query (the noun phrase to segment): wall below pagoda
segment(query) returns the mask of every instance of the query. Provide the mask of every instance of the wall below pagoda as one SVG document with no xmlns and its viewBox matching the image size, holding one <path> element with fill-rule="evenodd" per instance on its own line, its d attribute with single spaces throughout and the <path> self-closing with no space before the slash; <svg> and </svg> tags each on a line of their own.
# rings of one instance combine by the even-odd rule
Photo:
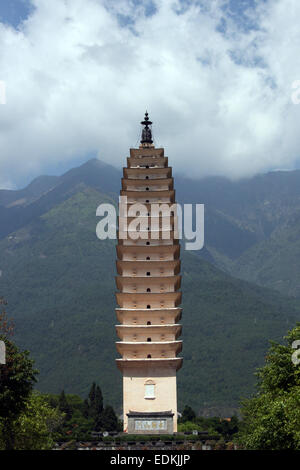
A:
<svg viewBox="0 0 300 470">
<path fill-rule="evenodd" d="M 130 412 L 163 412 L 170 411 L 174 414 L 173 419 L 173 430 L 171 430 L 169 420 L 166 432 L 177 432 L 177 396 L 176 373 L 176 369 L 170 366 L 162 367 L 137 366 L 137 367 L 132 366 L 123 371 L 123 404 L 124 430 L 130 432 L 134 432 L 132 425 L 128 430 L 128 418 L 127 414 Z M 155 398 L 145 398 L 145 385 L 149 382 L 154 384 L 154 394 Z"/>
</svg>

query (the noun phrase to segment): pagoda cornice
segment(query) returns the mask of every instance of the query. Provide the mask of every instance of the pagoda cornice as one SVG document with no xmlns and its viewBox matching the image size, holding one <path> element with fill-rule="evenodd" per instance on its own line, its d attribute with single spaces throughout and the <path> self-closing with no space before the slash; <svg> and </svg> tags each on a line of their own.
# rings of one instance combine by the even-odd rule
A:
<svg viewBox="0 0 300 470">
<path fill-rule="evenodd" d="M 162 308 L 155 308 L 151 309 L 151 314 L 156 314 L 154 313 L 160 314 L 165 311 L 170 312 L 175 311 L 180 312 L 183 310 L 182 307 L 164 307 Z M 135 309 L 137 308 L 127 308 L 117 307 L 114 309 L 118 312 L 136 312 L 134 313 L 143 312 L 149 312 L 149 309 L 145 308 L 146 309 L 141 308 Z"/>
<path fill-rule="evenodd" d="M 137 240 L 134 240 L 129 237 L 128 237 L 124 239 L 120 238 L 119 237 L 118 232 L 117 234 L 118 242 L 120 246 L 126 246 L 131 248 L 131 253 L 135 252 L 136 247 L 143 247 L 148 248 L 152 246 L 156 246 L 161 248 L 161 252 L 163 253 L 167 253 L 167 250 L 164 251 L 163 249 L 174 245 L 179 245 L 179 239 L 177 238 L 163 238 L 155 239 L 150 237 L 142 239 L 140 236 Z M 147 245 L 147 241 L 151 241 L 151 245 Z"/>
<path fill-rule="evenodd" d="M 123 307 L 124 302 L 134 302 L 138 305 L 141 302 L 146 303 L 151 305 L 152 303 L 152 308 L 155 309 L 158 307 L 154 304 L 164 302 L 171 302 L 175 305 L 171 305 L 176 307 L 181 304 L 182 294 L 179 290 L 175 292 L 153 293 L 138 293 L 116 292 L 115 294 L 117 302 L 120 307 Z"/>
</svg>

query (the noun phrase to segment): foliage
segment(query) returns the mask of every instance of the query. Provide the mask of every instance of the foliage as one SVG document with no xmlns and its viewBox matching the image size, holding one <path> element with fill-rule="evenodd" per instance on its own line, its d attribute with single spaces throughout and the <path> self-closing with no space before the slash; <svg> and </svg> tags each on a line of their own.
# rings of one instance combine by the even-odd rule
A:
<svg viewBox="0 0 300 470">
<path fill-rule="evenodd" d="M 55 409 L 59 409 L 63 414 L 64 418 L 59 428 L 56 433 L 56 440 L 60 441 L 81 440 L 90 440 L 92 431 L 121 431 L 120 425 L 112 407 L 108 405 L 103 408 L 103 399 L 100 387 L 96 383 L 92 383 L 87 399 L 83 399 L 77 395 L 67 394 L 63 391 L 58 395 L 48 394 L 44 396 L 50 406 Z"/>
<path fill-rule="evenodd" d="M 257 371 L 258 381 L 258 393 L 252 398 L 244 401 L 242 410 L 243 422 L 238 441 L 247 449 L 284 450 L 288 449 L 300 450 L 300 366 L 292 363 L 292 355 L 295 351 L 292 347 L 293 340 L 300 340 L 300 322 L 296 326 L 285 338 L 288 344 L 284 345 L 272 342 L 266 360 L 266 365 Z"/>
<path fill-rule="evenodd" d="M 192 421 L 196 418 L 196 414 L 194 410 L 189 406 L 186 405 L 183 411 L 182 416 L 180 421 L 184 423 L 184 422 L 188 421 Z"/>
<path fill-rule="evenodd" d="M 3 311 L 0 317 L 0 330 L 2 334 L 0 338 L 5 341 L 6 349 L 6 364 L 1 365 L 0 372 L 0 447 L 3 449 L 47 449 L 52 447 L 54 442 L 52 437 L 55 430 L 61 422 L 61 416 L 58 410 L 51 408 L 43 398 L 38 393 L 32 393 L 33 386 L 36 381 L 37 370 L 33 368 L 34 362 L 29 356 L 29 352 L 20 350 L 8 337 L 13 332 L 13 324 L 7 317 L 6 312 Z M 4 300 L 0 299 L 2 305 L 7 304 Z"/>
<path fill-rule="evenodd" d="M 279 392 L 284 391 L 288 392 L 291 388 L 300 386 L 300 368 L 295 365 L 292 360 L 292 354 L 296 351 L 292 347 L 293 342 L 300 339 L 300 323 L 298 322 L 294 329 L 288 332 L 287 336 L 284 338 L 288 344 L 285 345 L 279 344 L 273 341 L 270 342 L 271 346 L 266 357 L 266 365 L 262 368 L 258 370 L 257 374 L 259 381 L 258 386 L 261 392 L 269 392 L 275 395 Z"/>
<path fill-rule="evenodd" d="M 187 421 L 183 422 L 178 422 L 178 432 L 187 432 L 196 430 L 199 431 L 203 431 L 203 425 L 198 423 L 194 421 Z"/>
<path fill-rule="evenodd" d="M 4 340 L 6 345 L 6 364 L 1 366 L 0 371 L 0 417 L 7 419 L 14 419 L 22 412 L 25 407 L 26 401 L 33 387 L 34 382 L 36 382 L 36 375 L 38 371 L 33 368 L 34 361 L 29 358 L 29 351 L 22 351 L 13 343 L 2 336 L 0 338 Z"/>
<path fill-rule="evenodd" d="M 36 393 L 32 393 L 27 400 L 23 410 L 16 420 L 14 420 L 11 426 L 14 439 L 14 443 L 13 448 L 17 450 L 45 450 L 53 448 L 57 429 L 61 426 L 63 416 L 58 409 L 53 409 L 47 402 L 44 397 Z M 5 420 L 0 420 L 0 447 L 5 448 L 5 435 L 6 431 L 5 424 Z"/>
<path fill-rule="evenodd" d="M 113 406 L 107 405 L 103 410 L 102 414 L 100 419 L 99 428 L 104 431 L 115 431 L 120 430 L 119 426 L 118 419 L 112 407 Z"/>
<path fill-rule="evenodd" d="M 89 417 L 84 416 L 84 403 L 81 397 L 70 394 L 66 394 L 63 390 L 60 395 L 48 394 L 43 395 L 49 406 L 53 409 L 57 409 L 62 413 L 63 417 L 62 421 L 56 432 L 56 441 L 64 441 L 77 440 L 81 439 L 86 440 L 90 439 L 93 428 L 93 419 Z"/>
<path fill-rule="evenodd" d="M 66 420 L 68 420 L 70 419 L 72 415 L 72 411 L 71 407 L 68 402 L 66 398 L 64 390 L 63 389 L 60 395 L 59 394 L 58 405 L 58 409 L 63 413 L 64 413 Z"/>
<path fill-rule="evenodd" d="M 197 417 L 195 412 L 190 406 L 186 406 L 183 412 L 181 417 L 178 422 L 178 432 L 186 432 L 195 430 L 200 431 L 206 431 L 209 435 L 222 436 L 222 439 L 230 440 L 238 431 L 239 427 L 239 421 L 237 417 L 233 416 L 230 418 L 224 419 L 217 417 L 207 418 L 201 417 Z"/>
<path fill-rule="evenodd" d="M 93 430 L 98 432 L 101 431 L 115 431 L 119 430 L 119 426 L 118 419 L 112 407 L 108 405 L 103 409 L 103 398 L 101 390 L 99 386 L 94 382 L 91 387 L 88 399 L 84 400 L 83 409 L 83 414 L 84 416 L 92 418 L 93 422 Z"/>
<path fill-rule="evenodd" d="M 6 335 L 1 335 L 0 340 L 5 341 L 6 351 L 6 363 L 0 366 L 0 417 L 2 424 L 5 428 L 4 445 L 6 449 L 14 448 L 14 438 L 13 423 L 26 408 L 27 402 L 33 387 L 33 385 L 36 381 L 36 374 L 39 372 L 33 368 L 34 361 L 29 358 L 29 352 L 20 350 L 12 341 L 8 339 Z"/>
<path fill-rule="evenodd" d="M 103 398 L 102 393 L 100 387 L 93 381 L 89 394 L 89 398 L 85 402 L 85 411 L 88 416 L 92 417 L 94 424 L 94 431 L 100 431 L 102 427 L 103 402 Z"/>
</svg>

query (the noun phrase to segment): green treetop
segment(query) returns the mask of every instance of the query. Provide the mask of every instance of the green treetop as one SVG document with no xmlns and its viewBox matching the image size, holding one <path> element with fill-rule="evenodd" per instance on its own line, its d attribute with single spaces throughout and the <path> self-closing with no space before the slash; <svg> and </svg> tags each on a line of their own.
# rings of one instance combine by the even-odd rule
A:
<svg viewBox="0 0 300 470">
<path fill-rule="evenodd" d="M 266 363 L 264 367 L 259 369 L 257 373 L 258 379 L 258 393 L 252 398 L 244 401 L 242 410 L 243 424 L 239 437 L 240 442 L 246 449 L 287 450 L 285 449 L 300 450 L 300 362 L 291 360 L 295 356 L 299 357 L 294 342 L 300 339 L 300 323 L 297 323 L 296 327 L 290 331 L 285 338 L 287 344 L 283 345 L 273 342 L 266 357 Z"/>
</svg>

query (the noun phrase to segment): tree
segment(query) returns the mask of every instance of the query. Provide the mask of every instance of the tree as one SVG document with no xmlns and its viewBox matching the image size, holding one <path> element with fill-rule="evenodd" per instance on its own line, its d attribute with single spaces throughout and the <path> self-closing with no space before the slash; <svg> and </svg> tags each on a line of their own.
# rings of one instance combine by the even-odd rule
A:
<svg viewBox="0 0 300 470">
<path fill-rule="evenodd" d="M 88 419 L 89 417 L 89 403 L 88 399 L 85 399 L 83 403 L 82 409 L 82 413 L 84 417 L 84 418 Z"/>
<path fill-rule="evenodd" d="M 63 420 L 63 415 L 57 408 L 53 409 L 49 404 L 47 399 L 38 393 L 32 393 L 26 402 L 25 408 L 16 420 L 12 424 L 12 428 L 14 436 L 14 444 L 13 448 L 19 450 L 45 450 L 53 448 L 55 441 L 54 441 L 56 433 L 61 425 Z M 5 434 L 6 430 L 3 424 L 0 436 L 0 449 L 2 440 L 2 446 L 5 447 Z M 0 422 L 0 431 L 1 429 L 1 420 Z"/>
<path fill-rule="evenodd" d="M 221 435 L 222 435 L 224 439 L 229 440 L 231 439 L 233 435 L 237 433 L 239 428 L 239 421 L 237 417 L 236 416 L 232 416 L 232 417 L 228 419 L 220 418 L 218 420 L 214 425 L 214 429 Z"/>
<path fill-rule="evenodd" d="M 89 394 L 89 398 L 84 401 L 84 406 L 83 410 L 84 416 L 88 417 L 88 416 L 92 418 L 94 423 L 94 430 L 99 431 L 101 427 L 101 421 L 103 410 L 103 396 L 100 387 L 94 382 L 91 387 Z"/>
<path fill-rule="evenodd" d="M 90 438 L 90 434 L 93 429 L 94 425 L 93 419 L 86 412 L 86 408 L 85 403 L 80 396 L 72 394 L 66 394 L 63 390 L 60 395 L 46 394 L 43 397 L 49 406 L 55 410 L 59 410 L 62 415 L 62 421 L 59 427 L 55 432 L 55 436 L 56 440 L 86 440 Z"/>
<path fill-rule="evenodd" d="M 12 325 L 7 319 L 5 311 L 2 310 L 0 322 L 0 340 L 4 341 L 6 349 L 6 364 L 0 366 L 0 418 L 2 423 L 5 427 L 5 440 L 4 445 L 6 449 L 10 449 L 14 448 L 13 422 L 17 419 L 24 410 L 28 399 L 33 388 L 33 385 L 36 381 L 36 374 L 39 372 L 33 368 L 34 361 L 29 358 L 29 352 L 21 350 L 7 337 L 12 334 Z M 4 306 L 6 302 L 1 297 L 0 302 Z"/>
<path fill-rule="evenodd" d="M 91 402 L 91 412 L 95 419 L 97 419 L 102 414 L 103 410 L 103 398 L 101 390 L 99 386 L 96 386 L 94 400 L 92 404 Z"/>
<path fill-rule="evenodd" d="M 196 423 L 193 421 L 186 421 L 184 422 L 179 422 L 178 425 L 178 431 L 181 432 L 185 432 L 197 430 L 198 431 L 203 431 L 203 426 L 200 424 Z"/>
<path fill-rule="evenodd" d="M 190 406 L 186 405 L 183 411 L 181 419 L 181 422 L 191 421 L 195 420 L 196 416 L 196 414 L 192 408 Z"/>
<path fill-rule="evenodd" d="M 95 398 L 96 383 L 94 381 L 93 383 L 90 390 L 89 395 L 89 403 L 91 407 L 94 402 Z"/>
<path fill-rule="evenodd" d="M 98 423 L 99 430 L 106 431 L 118 431 L 119 428 L 118 423 L 118 419 L 113 409 L 110 405 L 107 405 L 103 410 L 101 417 Z"/>
<path fill-rule="evenodd" d="M 72 410 L 67 400 L 64 390 L 62 390 L 58 400 L 58 408 L 61 412 L 65 414 L 66 420 L 69 420 L 72 416 Z"/>
<path fill-rule="evenodd" d="M 272 342 L 266 358 L 266 365 L 257 371 L 258 381 L 258 393 L 250 399 L 244 401 L 242 409 L 243 422 L 239 436 L 239 441 L 246 449 L 282 450 L 287 449 L 300 450 L 300 364 L 293 364 L 292 357 L 296 350 L 292 347 L 295 340 L 300 340 L 300 323 L 297 323 L 296 327 L 288 333 L 285 338 L 287 345 Z"/>
</svg>

